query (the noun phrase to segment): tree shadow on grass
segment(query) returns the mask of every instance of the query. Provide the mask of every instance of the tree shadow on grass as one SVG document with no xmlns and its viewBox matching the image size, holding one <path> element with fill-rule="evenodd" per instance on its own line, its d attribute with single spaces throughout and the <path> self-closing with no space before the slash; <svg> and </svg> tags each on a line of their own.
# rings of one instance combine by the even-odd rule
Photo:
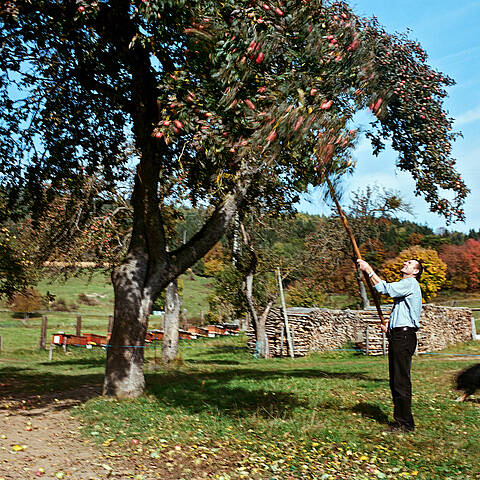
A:
<svg viewBox="0 0 480 480">
<path fill-rule="evenodd" d="M 39 365 L 46 366 L 58 367 L 69 366 L 85 366 L 85 368 L 95 368 L 105 366 L 105 358 L 100 358 L 96 359 L 92 358 L 86 359 L 71 359 L 58 361 L 40 362 Z"/>
<path fill-rule="evenodd" d="M 220 412 L 233 418 L 245 417 L 255 415 L 266 418 L 277 418 L 286 419 L 291 417 L 295 409 L 299 407 L 308 409 L 312 406 L 308 401 L 299 399 L 295 393 L 261 388 L 261 382 L 265 380 L 270 381 L 277 379 L 281 381 L 285 376 L 289 379 L 306 379 L 367 380 L 381 383 L 385 383 L 386 379 L 372 379 L 363 372 L 329 372 L 317 369 L 289 369 L 263 370 L 259 367 L 258 369 L 226 369 L 213 372 L 172 372 L 148 376 L 148 391 L 158 398 L 160 402 L 187 410 L 194 414 L 205 412 Z M 251 382 L 251 387 L 235 385 L 239 380 L 245 382 Z"/>
<path fill-rule="evenodd" d="M 348 411 L 359 414 L 365 418 L 370 418 L 381 424 L 388 424 L 389 420 L 388 415 L 386 415 L 380 407 L 374 404 L 363 402 L 357 404 L 353 406 L 348 407 L 342 406 L 335 402 L 328 401 L 318 406 L 324 409 L 329 409 L 337 411 Z"/>
<path fill-rule="evenodd" d="M 40 373 L 32 369 L 6 367 L 0 369 L 1 382 L 0 387 L 0 411 L 7 407 L 9 412 L 23 413 L 27 415 L 38 415 L 43 414 L 39 409 L 46 409 L 63 410 L 82 403 L 91 398 L 101 395 L 103 374 L 90 374 L 80 375 L 76 372 L 63 374 L 51 373 Z"/>
<path fill-rule="evenodd" d="M 196 360 L 190 359 L 186 361 L 187 364 L 198 365 L 240 365 L 241 363 L 242 362 L 231 360 Z"/>
<path fill-rule="evenodd" d="M 313 368 L 283 368 L 261 363 L 252 368 L 239 368 L 237 361 L 222 360 L 218 361 L 205 359 L 198 362 L 217 364 L 225 361 L 225 366 L 205 373 L 198 369 L 194 363 L 190 369 L 169 370 L 153 373 L 146 373 L 147 391 L 157 397 L 161 403 L 178 407 L 190 412 L 226 415 L 235 418 L 255 415 L 266 418 L 290 418 L 296 408 L 311 408 L 310 402 L 302 399 L 287 386 L 288 391 L 282 391 L 282 382 L 286 379 L 313 381 L 318 380 L 359 381 L 366 380 L 370 382 L 385 383 L 385 379 L 371 378 L 367 372 L 359 371 L 330 371 Z M 7 367 L 0 370 L 0 377 L 7 387 L 0 387 L 0 406 L 6 402 L 14 402 L 13 409 L 23 409 L 25 399 L 29 407 L 35 407 L 49 405 L 53 408 L 69 408 L 101 394 L 103 373 L 79 374 L 79 368 L 98 367 L 105 362 L 103 358 L 72 358 L 39 364 L 46 367 L 51 365 L 53 372 L 39 372 L 35 369 Z M 266 387 L 261 383 L 266 380 L 270 385 L 278 379 L 278 389 Z M 61 367 L 79 367 L 74 371 L 60 371 Z M 380 418 L 379 414 L 365 408 L 363 413 L 375 415 Z"/>
<path fill-rule="evenodd" d="M 236 346 L 220 345 L 218 346 L 209 346 L 209 348 L 204 351 L 198 353 L 197 356 L 208 356 L 220 354 L 238 354 L 239 352 L 243 352 L 248 353 L 250 349 L 246 346 Z"/>
<path fill-rule="evenodd" d="M 348 372 L 329 371 L 313 368 L 305 368 L 291 369 L 289 368 L 263 369 L 261 364 L 258 368 L 232 368 L 218 369 L 213 372 L 191 371 L 175 371 L 158 373 L 153 376 L 149 376 L 149 383 L 153 385 L 158 385 L 192 381 L 213 380 L 217 379 L 225 383 L 229 382 L 233 379 L 267 380 L 287 378 L 297 378 L 312 379 L 321 378 L 326 379 L 361 380 L 376 383 L 388 383 L 387 378 L 372 378 L 365 372 L 360 371 Z M 208 363 L 217 363 L 214 359 Z M 187 363 L 195 364 L 188 359 Z M 231 364 L 228 360 L 225 364 Z"/>
<path fill-rule="evenodd" d="M 2 367 L 4 368 L 0 368 L 0 378 L 4 379 L 8 376 L 15 375 L 22 372 L 28 372 L 32 370 L 30 368 L 22 367 Z"/>
<path fill-rule="evenodd" d="M 308 408 L 308 403 L 298 399 L 296 394 L 288 392 L 276 391 L 275 392 L 263 389 L 250 389 L 242 387 L 234 387 L 215 381 L 208 381 L 204 383 L 196 383 L 190 382 L 168 388 L 152 387 L 148 389 L 162 402 L 170 406 L 180 407 L 188 411 L 192 414 L 197 414 L 206 412 L 234 418 L 247 417 L 254 415 L 263 418 L 276 418 L 287 419 L 291 417 L 295 408 L 300 407 Z"/>
</svg>

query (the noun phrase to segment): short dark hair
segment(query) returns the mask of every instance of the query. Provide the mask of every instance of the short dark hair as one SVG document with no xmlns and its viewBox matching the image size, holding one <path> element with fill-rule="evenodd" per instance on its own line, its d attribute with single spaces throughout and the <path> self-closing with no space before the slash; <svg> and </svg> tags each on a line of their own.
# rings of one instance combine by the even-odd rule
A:
<svg viewBox="0 0 480 480">
<path fill-rule="evenodd" d="M 418 273 L 416 275 L 416 277 L 415 277 L 417 281 L 420 281 L 420 279 L 424 269 L 423 266 L 422 261 L 418 259 L 414 258 L 413 260 L 417 262 Z"/>
</svg>

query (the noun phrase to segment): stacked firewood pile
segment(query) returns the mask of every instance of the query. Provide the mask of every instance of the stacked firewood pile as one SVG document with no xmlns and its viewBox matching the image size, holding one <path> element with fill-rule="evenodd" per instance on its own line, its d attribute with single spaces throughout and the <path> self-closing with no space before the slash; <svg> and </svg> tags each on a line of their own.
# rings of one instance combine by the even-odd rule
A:
<svg viewBox="0 0 480 480">
<path fill-rule="evenodd" d="M 423 308 L 421 322 L 421 328 L 418 333 L 418 352 L 437 351 L 445 348 L 450 345 L 470 340 L 472 339 L 472 310 L 467 308 L 428 305 Z"/>
<path fill-rule="evenodd" d="M 388 348 L 388 342 L 379 327 L 379 321 L 376 311 L 329 310 L 325 309 L 291 308 L 287 310 L 289 327 L 293 343 L 294 356 L 302 356 L 314 351 L 324 351 L 333 350 L 344 347 L 347 343 L 352 343 L 366 354 L 371 355 L 387 354 Z M 440 350 L 450 345 L 472 339 L 471 322 L 472 313 L 470 309 L 465 308 L 443 307 L 432 305 L 425 305 L 422 312 L 421 328 L 418 334 L 418 353 Z M 271 357 L 289 356 L 288 346 L 284 320 L 281 309 L 272 309 L 267 319 L 266 326 L 266 334 L 268 339 L 269 353 Z M 252 327 L 246 332 L 249 337 L 249 346 L 252 352 L 255 350 L 255 337 Z M 384 310 L 385 319 L 388 319 L 391 306 L 386 306 Z"/>
<path fill-rule="evenodd" d="M 388 353 L 388 342 L 386 336 L 386 334 L 381 331 L 379 317 L 376 311 L 357 311 L 356 314 L 361 318 L 362 322 L 360 326 L 359 339 L 356 343 L 356 347 L 360 349 L 365 355 L 384 355 Z M 388 322 L 391 307 L 387 310 L 382 309 L 386 321 Z"/>
<path fill-rule="evenodd" d="M 289 326 L 293 344 L 294 356 L 303 356 L 313 351 L 322 351 L 340 348 L 349 342 L 356 342 L 362 340 L 359 335 L 361 331 L 362 319 L 358 316 L 356 311 L 337 311 L 325 309 L 295 308 L 287 309 Z M 267 319 L 266 326 L 266 333 L 269 344 L 269 353 L 271 357 L 285 356 L 289 355 L 287 339 L 282 309 L 272 309 Z M 254 330 L 250 327 L 247 333 L 249 337 L 249 345 L 253 352 L 255 348 Z"/>
</svg>

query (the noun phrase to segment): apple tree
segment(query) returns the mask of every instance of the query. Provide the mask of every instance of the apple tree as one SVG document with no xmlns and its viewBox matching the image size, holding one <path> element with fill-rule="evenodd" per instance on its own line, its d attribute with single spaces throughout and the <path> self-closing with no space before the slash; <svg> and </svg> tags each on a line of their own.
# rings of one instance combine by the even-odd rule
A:
<svg viewBox="0 0 480 480">
<path fill-rule="evenodd" d="M 29 213 L 35 223 L 59 195 L 73 199 L 65 205 L 64 217 L 86 222 L 100 195 L 112 194 L 130 182 L 131 232 L 126 254 L 111 270 L 115 296 L 114 325 L 107 357 L 104 394 L 120 397 L 136 397 L 144 391 L 143 348 L 152 303 L 165 287 L 210 250 L 225 232 L 237 211 L 258 205 L 274 211 L 294 202 L 315 178 L 317 159 L 337 176 L 352 167 L 347 157 L 356 133 L 351 124 L 356 111 L 370 107 L 376 118 L 370 136 L 378 152 L 388 137 L 399 154 L 398 168 L 411 172 L 418 189 L 434 209 L 451 220 L 464 218 L 461 206 L 467 190 L 450 157 L 452 120 L 443 111 L 442 100 L 452 80 L 429 67 L 420 46 L 404 37 L 388 34 L 375 20 L 358 18 L 346 3 L 297 0 L 278 2 L 192 0 L 9 0 L 0 6 L 0 138 L 0 185 L 15 210 Z M 183 244 L 170 250 L 165 213 L 180 197 L 209 209 L 205 224 Z M 102 191 L 85 197 L 85 185 L 92 176 L 102 177 Z M 453 190 L 454 200 L 442 199 L 443 190 Z M 68 242 L 68 235 L 60 236 L 58 242 Z"/>
</svg>

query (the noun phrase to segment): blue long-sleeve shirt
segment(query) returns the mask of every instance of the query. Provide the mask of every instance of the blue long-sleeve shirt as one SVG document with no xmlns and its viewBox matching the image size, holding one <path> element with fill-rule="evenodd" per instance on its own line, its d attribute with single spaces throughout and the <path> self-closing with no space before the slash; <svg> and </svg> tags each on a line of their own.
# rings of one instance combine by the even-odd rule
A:
<svg viewBox="0 0 480 480">
<path fill-rule="evenodd" d="M 415 278 L 409 277 L 396 282 L 389 283 L 382 281 L 375 285 L 376 290 L 380 293 L 389 296 L 394 299 L 394 305 L 390 316 L 389 327 L 390 329 L 404 326 L 413 327 L 418 329 L 420 325 L 419 321 L 420 319 L 422 304 L 422 296 L 419 284 Z"/>
</svg>

